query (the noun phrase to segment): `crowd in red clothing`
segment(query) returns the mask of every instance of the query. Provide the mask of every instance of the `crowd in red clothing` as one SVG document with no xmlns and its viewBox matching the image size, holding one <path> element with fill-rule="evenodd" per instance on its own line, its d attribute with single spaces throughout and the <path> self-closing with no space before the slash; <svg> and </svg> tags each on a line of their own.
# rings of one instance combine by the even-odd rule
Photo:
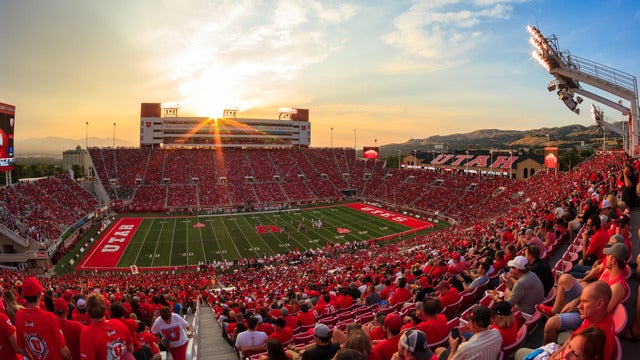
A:
<svg viewBox="0 0 640 360">
<path fill-rule="evenodd" d="M 0 188 L 0 223 L 18 235 L 24 238 L 30 238 L 45 244 L 49 244 L 53 241 L 57 240 L 64 231 L 83 217 L 99 208 L 99 203 L 94 196 L 77 184 L 66 175 L 58 176 L 36 180 L 32 182 L 20 182 L 14 185 Z"/>
<path fill-rule="evenodd" d="M 401 205 L 406 208 L 433 210 L 465 223 L 483 217 L 509 205 L 511 197 L 520 189 L 516 182 L 505 177 L 479 177 L 474 175 L 462 176 L 456 173 L 384 168 L 384 162 L 375 160 L 356 160 L 354 149 L 284 149 L 260 150 L 140 149 L 109 149 L 91 148 L 90 152 L 97 176 L 113 200 L 131 200 L 131 209 L 135 211 L 162 211 L 170 209 L 222 208 L 250 204 L 259 208 L 268 205 L 333 201 L 352 196 Z M 131 166 L 131 158 L 141 162 L 139 167 Z"/>
<path fill-rule="evenodd" d="M 461 219 L 464 226 L 456 226 L 396 243 L 375 243 L 341 244 L 300 254 L 292 253 L 271 257 L 269 262 L 240 259 L 235 267 L 222 271 L 204 266 L 199 272 L 173 273 L 150 273 L 137 275 L 94 273 L 65 275 L 42 281 L 47 293 L 41 306 L 52 312 L 56 297 L 75 303 L 76 319 L 82 320 L 78 302 L 93 292 L 100 292 L 108 302 L 121 301 L 128 312 L 149 323 L 161 304 L 190 306 L 199 298 L 212 305 L 221 319 L 232 310 L 237 314 L 260 314 L 264 323 L 274 322 L 286 307 L 285 321 L 294 322 L 289 316 L 296 316 L 297 327 L 312 326 L 321 317 L 328 317 L 341 311 L 363 307 L 367 297 L 375 293 L 392 308 L 400 310 L 418 295 L 418 289 L 428 289 L 441 279 L 457 274 L 466 267 L 451 266 L 454 258 L 478 259 L 489 247 L 514 242 L 521 227 L 532 227 L 555 213 L 557 202 L 567 199 L 586 199 L 594 193 L 589 189 L 606 179 L 607 174 L 621 167 L 626 158 L 618 154 L 604 154 L 593 158 L 567 173 L 551 174 L 540 173 L 522 184 L 503 178 L 479 177 L 455 174 L 384 170 L 390 175 L 377 178 L 378 189 L 370 189 L 369 183 L 340 175 L 378 171 L 377 165 L 357 164 L 351 151 L 292 151 L 289 160 L 270 161 L 273 166 L 254 166 L 255 154 L 247 155 L 238 151 L 224 158 L 244 163 L 243 169 L 254 175 L 256 171 L 271 175 L 282 166 L 298 166 L 306 179 L 317 176 L 318 183 L 333 187 L 336 196 L 337 187 L 361 186 L 364 195 L 391 200 L 389 188 L 398 189 L 394 201 L 405 206 L 441 211 Z M 41 210 L 44 205 L 63 214 L 55 220 L 62 224 L 68 218 L 76 218 L 98 202 L 89 195 L 83 200 L 84 193 L 70 200 L 63 196 L 75 192 L 75 183 L 65 177 L 56 177 L 39 183 L 13 186 L 1 190 L 7 206 L 2 219 L 15 217 L 13 227 L 25 222 L 47 236 L 55 236 L 29 214 L 50 212 Z M 192 164 L 190 159 L 208 155 L 203 152 L 186 156 L 178 151 L 169 155 L 159 150 L 143 150 L 149 157 L 134 155 L 130 157 L 146 160 L 147 168 L 120 167 L 120 156 L 131 153 L 130 149 L 91 149 L 92 155 L 102 157 L 104 177 L 117 176 L 120 184 L 130 183 L 130 177 L 142 177 L 144 185 L 135 188 L 134 203 L 139 195 L 146 200 L 139 203 L 152 208 L 163 207 L 168 198 L 162 180 L 165 174 L 172 174 L 176 165 L 167 165 L 167 159 Z M 196 174 L 210 170 L 219 176 L 218 170 L 236 181 L 247 174 L 212 156 L 209 163 L 215 168 L 197 170 Z M 3 290 L 13 289 L 19 294 L 23 273 L 1 270 Z M 456 288 L 441 286 L 432 290 L 440 292 L 440 302 L 445 305 L 458 301 L 460 294 Z M 510 249 L 504 257 L 492 264 L 497 269 L 516 254 Z M 248 182 L 239 181 L 249 187 L 252 200 L 260 199 L 260 192 Z M 191 199 L 196 198 L 186 183 L 175 185 Z M 331 192 L 321 186 L 312 190 L 317 198 Z M 321 174 L 341 179 L 338 183 L 321 180 Z M 239 199 L 240 193 L 229 192 L 227 199 Z M 289 168 L 278 175 L 301 174 Z M 191 181 L 194 173 L 176 179 Z M 414 283 L 415 274 L 429 273 Z M 106 153 L 116 160 L 112 163 L 106 160 Z M 107 169 L 109 163 L 117 168 Z M 125 168 L 132 171 L 124 175 Z"/>
</svg>

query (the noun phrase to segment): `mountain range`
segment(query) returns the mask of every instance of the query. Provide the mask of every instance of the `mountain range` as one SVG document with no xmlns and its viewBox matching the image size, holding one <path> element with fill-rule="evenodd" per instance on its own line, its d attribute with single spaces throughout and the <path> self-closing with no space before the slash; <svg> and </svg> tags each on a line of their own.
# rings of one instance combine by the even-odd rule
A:
<svg viewBox="0 0 640 360">
<path fill-rule="evenodd" d="M 548 145 L 560 148 L 575 148 L 594 146 L 601 146 L 603 142 L 603 131 L 595 126 L 586 126 L 576 124 L 568 126 L 527 130 L 508 130 L 488 129 L 478 130 L 463 134 L 437 135 L 420 139 L 410 139 L 403 143 L 381 145 L 379 152 L 381 157 L 397 156 L 399 152 L 405 155 L 416 151 L 426 151 L 437 150 L 436 146 L 441 146 L 441 149 L 453 149 L 457 150 L 476 149 L 522 149 L 541 148 Z M 622 137 L 606 130 L 604 139 L 608 148 L 621 148 Z"/>
</svg>

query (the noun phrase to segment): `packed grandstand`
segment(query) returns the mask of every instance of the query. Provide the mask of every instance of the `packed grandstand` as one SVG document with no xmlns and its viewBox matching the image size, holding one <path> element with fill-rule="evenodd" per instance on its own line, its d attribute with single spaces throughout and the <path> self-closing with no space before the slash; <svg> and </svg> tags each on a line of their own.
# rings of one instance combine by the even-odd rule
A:
<svg viewBox="0 0 640 360">
<path fill-rule="evenodd" d="M 456 275 L 447 264 L 461 260 L 469 270 L 478 262 L 488 261 L 495 270 L 489 283 L 474 289 L 460 289 L 460 299 L 441 309 L 452 327 L 478 303 L 490 305 L 492 298 L 484 293 L 489 288 L 505 289 L 498 279 L 507 261 L 523 251 L 518 242 L 520 232 L 530 228 L 545 241 L 541 257 L 547 261 L 562 245 L 566 250 L 561 260 L 551 264 L 555 280 L 577 263 L 581 248 L 580 237 L 567 231 L 571 209 L 580 211 L 587 202 L 602 203 L 608 193 L 618 200 L 624 185 L 609 176 L 620 172 L 630 160 L 623 152 L 600 153 L 567 172 L 540 172 L 524 182 L 500 176 L 480 176 L 461 173 L 388 168 L 381 160 L 357 160 L 354 149 L 225 149 L 89 148 L 97 183 L 85 188 L 64 175 L 0 188 L 2 233 L 37 242 L 41 250 L 59 255 L 72 250 L 77 243 L 103 225 L 103 220 L 122 213 L 219 212 L 259 211 L 276 207 L 358 201 L 372 202 L 391 210 L 442 218 L 454 226 L 399 242 L 372 242 L 368 248 L 353 248 L 339 243 L 320 254 L 291 254 L 260 266 L 237 265 L 220 268 L 203 267 L 193 271 L 174 271 L 127 273 L 72 272 L 58 276 L 47 266 L 0 270 L 5 294 L 13 289 L 19 296 L 23 279 L 32 274 L 43 274 L 40 280 L 45 289 L 44 308 L 53 311 L 54 298 L 63 298 L 75 307 L 92 292 L 102 293 L 109 302 L 123 302 L 127 311 L 149 325 L 160 304 L 181 304 L 186 309 L 199 302 L 211 307 L 232 342 L 236 334 L 226 329 L 237 320 L 229 318 L 230 311 L 243 316 L 238 321 L 247 320 L 253 314 L 261 314 L 262 322 L 274 324 L 284 308 L 294 317 L 308 306 L 314 314 L 312 323 L 294 326 L 292 336 L 284 343 L 301 347 L 314 341 L 306 332 L 319 322 L 343 331 L 354 320 L 364 326 L 375 321 L 374 315 L 381 311 L 411 317 L 417 306 L 421 308 L 424 295 L 438 297 L 437 284 Z M 526 334 L 543 316 L 538 310 L 533 314 L 517 313 L 519 334 Z M 524 336 L 519 336 L 516 345 L 503 347 L 501 356 L 507 356 L 524 343 Z M 401 299 L 394 295 L 405 281 L 409 296 Z M 374 290 L 383 297 L 369 306 L 365 300 Z M 347 290 L 360 289 L 349 301 L 342 301 Z M 612 205 L 621 216 L 625 210 L 623 203 L 616 202 Z M 553 303 L 555 290 L 545 295 L 545 303 Z M 444 339 L 429 339 L 429 347 L 444 343 Z M 615 233 L 616 225 L 612 222 L 607 228 Z M 494 256 L 501 250 L 507 257 Z M 325 303 L 323 295 L 327 295 L 330 305 Z"/>
</svg>

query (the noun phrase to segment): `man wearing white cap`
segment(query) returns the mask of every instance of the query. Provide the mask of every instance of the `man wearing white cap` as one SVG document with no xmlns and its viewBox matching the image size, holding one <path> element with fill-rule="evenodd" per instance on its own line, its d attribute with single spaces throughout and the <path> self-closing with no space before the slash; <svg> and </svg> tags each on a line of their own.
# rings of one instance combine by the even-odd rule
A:
<svg viewBox="0 0 640 360">
<path fill-rule="evenodd" d="M 601 223 L 603 228 L 608 229 L 608 222 L 613 219 L 611 219 L 612 207 L 612 205 L 610 201 L 605 199 L 601 202 L 600 209 L 600 215 Z"/>
<path fill-rule="evenodd" d="M 535 306 L 544 300 L 544 287 L 541 281 L 535 273 L 529 271 L 529 265 L 527 259 L 522 256 L 516 256 L 513 260 L 509 261 L 510 272 L 506 276 L 507 290 L 504 295 L 504 300 L 508 301 L 512 306 L 516 306 L 521 312 L 528 314 L 535 314 Z M 495 301 L 499 301 L 499 295 L 495 292 L 491 293 Z"/>
</svg>

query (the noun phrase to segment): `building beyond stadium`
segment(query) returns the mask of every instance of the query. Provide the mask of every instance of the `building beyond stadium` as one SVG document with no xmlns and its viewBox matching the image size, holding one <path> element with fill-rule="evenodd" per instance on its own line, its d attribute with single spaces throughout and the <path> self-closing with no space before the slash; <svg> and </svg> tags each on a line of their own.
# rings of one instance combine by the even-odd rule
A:
<svg viewBox="0 0 640 360">
<path fill-rule="evenodd" d="M 222 118 L 192 117 L 178 117 L 179 108 L 175 105 L 164 105 L 160 103 L 142 103 L 140 121 L 140 147 L 213 147 L 236 148 L 267 148 L 278 147 L 282 148 L 309 147 L 310 143 L 309 109 L 288 109 L 280 113 L 278 119 L 261 119 L 237 118 L 237 110 L 225 110 Z"/>
</svg>

